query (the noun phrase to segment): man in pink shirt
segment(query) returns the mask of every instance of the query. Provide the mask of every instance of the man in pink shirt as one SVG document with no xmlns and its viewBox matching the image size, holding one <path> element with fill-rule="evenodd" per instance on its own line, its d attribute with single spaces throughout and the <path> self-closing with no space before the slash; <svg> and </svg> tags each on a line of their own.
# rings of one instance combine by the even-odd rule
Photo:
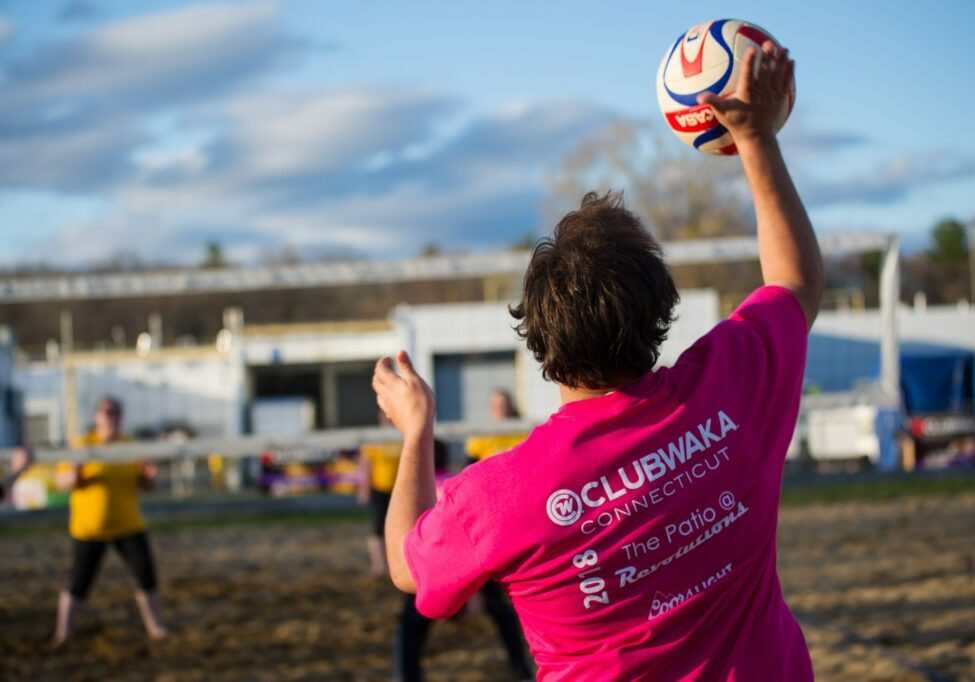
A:
<svg viewBox="0 0 975 682">
<path fill-rule="evenodd" d="M 813 671 L 801 630 L 784 601 L 777 574 L 775 536 L 783 460 L 797 417 L 809 329 L 817 313 L 824 280 L 816 238 L 774 138 L 773 121 L 791 82 L 794 64 L 769 42 L 760 61 L 751 50 L 735 97 L 700 96 L 734 137 L 754 199 L 763 282 L 732 315 L 684 352 L 672 368 L 652 369 L 673 317 L 678 295 L 655 242 L 617 196 L 588 195 L 535 250 L 527 272 L 522 302 L 513 311 L 521 333 L 548 377 L 559 385 L 563 406 L 513 450 L 474 465 L 445 484 L 441 501 L 436 500 L 432 454 L 433 394 L 404 353 L 398 354 L 399 376 L 388 357 L 378 362 L 373 383 L 379 404 L 404 435 L 404 448 L 385 527 L 390 574 L 398 588 L 416 595 L 417 609 L 433 618 L 451 615 L 489 578 L 501 582 L 513 601 L 543 680 L 811 680 Z"/>
</svg>

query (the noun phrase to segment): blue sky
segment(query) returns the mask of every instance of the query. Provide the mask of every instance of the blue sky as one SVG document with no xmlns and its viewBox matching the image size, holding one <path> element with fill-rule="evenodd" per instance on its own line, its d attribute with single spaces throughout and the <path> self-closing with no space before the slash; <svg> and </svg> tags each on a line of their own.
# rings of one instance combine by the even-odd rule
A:
<svg viewBox="0 0 975 682">
<path fill-rule="evenodd" d="M 246 262 L 287 246 L 303 254 L 348 253 L 383 258 L 413 255 L 429 241 L 454 249 L 487 250 L 545 229 L 540 205 L 547 192 L 545 179 L 580 142 L 620 119 L 660 121 L 652 83 L 662 51 L 686 28 L 705 19 L 734 16 L 759 23 L 790 48 L 797 61 L 798 105 L 780 138 L 818 230 L 897 230 L 915 249 L 941 217 L 975 218 L 975 140 L 964 133 L 975 95 L 965 88 L 975 72 L 975 53 L 958 29 L 975 24 L 975 2 L 801 3 L 519 2 L 336 2 L 305 0 L 218 3 L 0 0 L 0 265 L 39 261 L 78 264 L 129 252 L 151 261 L 197 261 L 207 241 L 220 241 L 233 257 Z"/>
</svg>

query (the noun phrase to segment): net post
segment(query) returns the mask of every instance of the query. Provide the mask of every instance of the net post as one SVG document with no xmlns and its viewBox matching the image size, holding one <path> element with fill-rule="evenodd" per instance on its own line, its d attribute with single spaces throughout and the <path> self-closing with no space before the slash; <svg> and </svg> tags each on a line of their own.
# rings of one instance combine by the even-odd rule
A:
<svg viewBox="0 0 975 682">
<path fill-rule="evenodd" d="M 883 257 L 881 266 L 879 295 L 880 301 L 881 335 L 880 352 L 881 358 L 880 385 L 884 402 L 890 406 L 900 407 L 900 369 L 899 360 L 900 352 L 897 325 L 897 311 L 899 304 L 900 289 L 899 258 L 900 237 L 895 234 L 890 236 Z"/>
</svg>

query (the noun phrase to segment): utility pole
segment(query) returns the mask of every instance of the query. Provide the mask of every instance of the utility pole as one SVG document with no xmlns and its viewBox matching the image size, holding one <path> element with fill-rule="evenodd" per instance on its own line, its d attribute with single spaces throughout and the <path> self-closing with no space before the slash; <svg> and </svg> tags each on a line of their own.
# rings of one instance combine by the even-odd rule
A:
<svg viewBox="0 0 975 682">
<path fill-rule="evenodd" d="M 969 228 L 968 240 L 969 262 L 970 289 L 969 302 L 971 305 L 975 305 L 975 218 Z"/>
<path fill-rule="evenodd" d="M 900 348 L 898 332 L 897 316 L 900 299 L 900 236 L 894 233 L 890 238 L 883 256 L 880 277 L 880 316 L 881 330 L 880 355 L 880 382 L 886 405 L 900 406 Z"/>
<path fill-rule="evenodd" d="M 75 370 L 73 356 L 73 318 L 70 310 L 65 309 L 60 312 L 60 335 L 61 339 L 60 358 L 62 377 L 63 402 L 65 411 L 63 425 L 64 442 L 70 444 L 79 432 L 79 425 L 77 405 L 77 394 L 75 384 Z"/>
</svg>

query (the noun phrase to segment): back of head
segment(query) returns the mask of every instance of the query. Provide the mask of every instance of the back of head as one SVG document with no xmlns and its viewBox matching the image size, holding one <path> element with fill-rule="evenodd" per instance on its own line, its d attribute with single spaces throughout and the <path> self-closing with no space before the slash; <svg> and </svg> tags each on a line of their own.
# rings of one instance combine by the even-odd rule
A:
<svg viewBox="0 0 975 682">
<path fill-rule="evenodd" d="M 519 322 L 516 329 L 541 365 L 545 378 L 572 388 L 615 389 L 630 383 L 652 369 L 658 359 L 660 344 L 666 339 L 679 297 L 675 284 L 661 257 L 661 249 L 637 216 L 624 207 L 621 193 L 586 194 L 579 209 L 569 213 L 559 222 L 551 238 L 541 240 L 536 246 L 526 273 L 522 301 L 510 312 Z"/>
</svg>

